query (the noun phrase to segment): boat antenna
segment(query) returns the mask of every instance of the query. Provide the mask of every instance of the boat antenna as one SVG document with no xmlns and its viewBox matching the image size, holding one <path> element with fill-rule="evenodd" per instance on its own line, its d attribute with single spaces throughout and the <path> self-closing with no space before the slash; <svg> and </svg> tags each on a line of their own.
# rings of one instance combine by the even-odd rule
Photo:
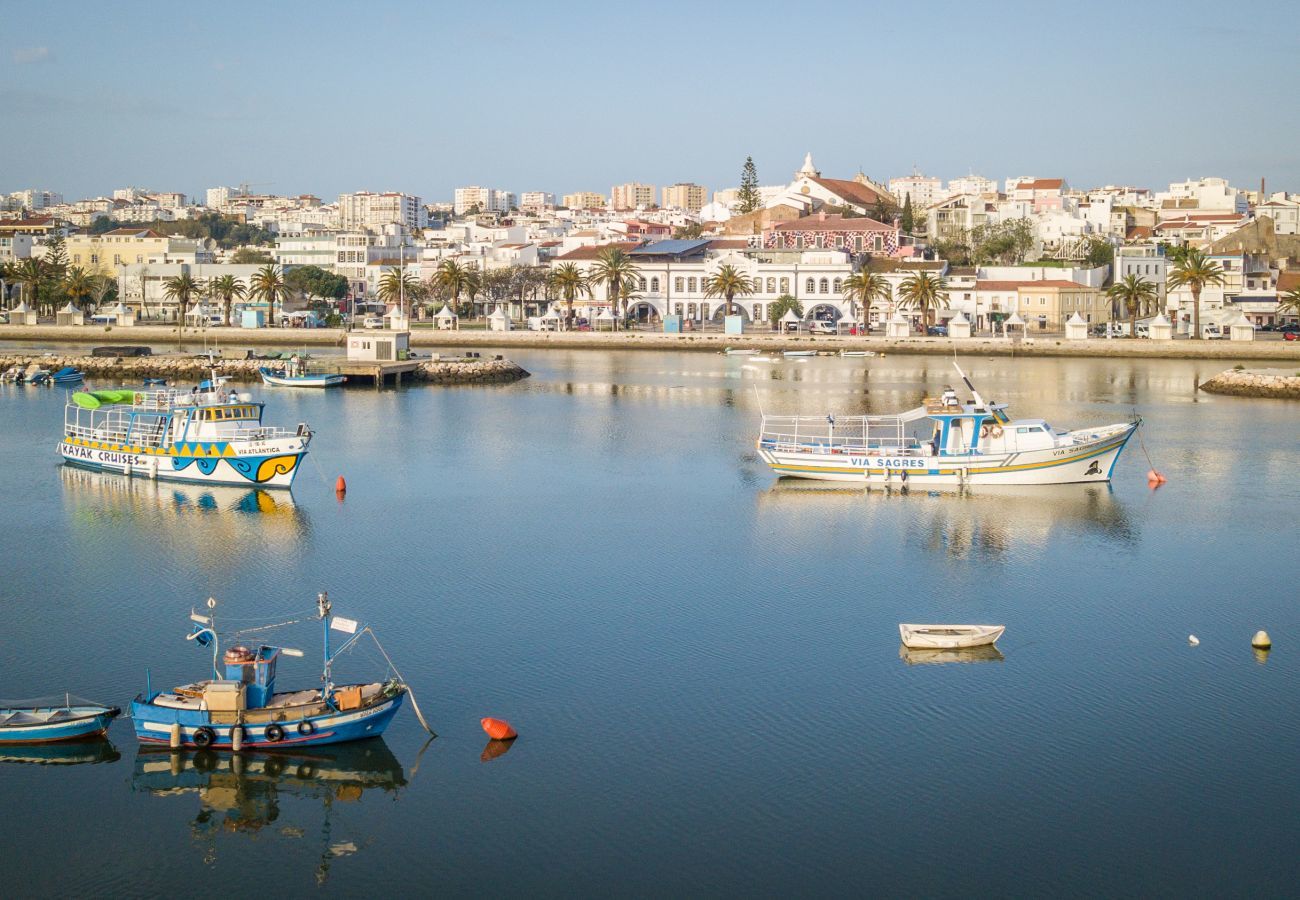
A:
<svg viewBox="0 0 1300 900">
<path fill-rule="evenodd" d="M 961 368 L 956 358 L 956 353 L 954 349 L 954 357 L 953 364 L 962 380 L 970 391 L 977 405 L 987 409 L 988 407 L 982 397 Z"/>
</svg>

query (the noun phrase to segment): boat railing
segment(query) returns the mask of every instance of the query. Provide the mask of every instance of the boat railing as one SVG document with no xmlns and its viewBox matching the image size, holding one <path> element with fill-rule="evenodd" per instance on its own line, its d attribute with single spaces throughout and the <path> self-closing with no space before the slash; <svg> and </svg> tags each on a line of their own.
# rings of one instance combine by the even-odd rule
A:
<svg viewBox="0 0 1300 900">
<path fill-rule="evenodd" d="M 231 423 L 203 423 L 203 427 L 196 440 L 201 441 L 210 440 L 233 441 L 264 441 L 290 437 L 301 436 L 302 430 L 289 429 L 281 427 L 233 422 Z"/>
<path fill-rule="evenodd" d="M 907 454 L 919 452 L 922 445 L 919 440 L 906 432 L 907 421 L 897 416 L 779 416 L 763 415 L 759 441 L 764 449 L 788 452 L 843 453 L 876 453 Z"/>
<path fill-rule="evenodd" d="M 164 445 L 167 428 L 166 417 L 132 417 L 130 407 L 114 407 L 95 409 L 87 409 L 70 404 L 65 411 L 64 437 L 107 443 L 156 448 Z"/>
</svg>

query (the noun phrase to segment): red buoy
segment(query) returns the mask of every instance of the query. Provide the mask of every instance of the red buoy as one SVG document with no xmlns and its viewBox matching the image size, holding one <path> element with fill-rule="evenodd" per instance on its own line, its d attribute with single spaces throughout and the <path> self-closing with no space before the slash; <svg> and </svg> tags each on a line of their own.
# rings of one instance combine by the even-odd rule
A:
<svg viewBox="0 0 1300 900">
<path fill-rule="evenodd" d="M 346 493 L 347 489 L 346 483 L 344 477 L 340 475 L 337 479 L 336 484 L 336 493 L 341 495 Z"/>
<path fill-rule="evenodd" d="M 517 732 L 507 721 L 499 719 L 487 717 L 481 719 L 481 725 L 486 734 L 493 740 L 511 740 L 517 737 Z"/>
<path fill-rule="evenodd" d="M 1166 479 L 1163 475 L 1153 468 L 1147 472 L 1147 479 L 1150 487 L 1157 487 L 1162 484 L 1166 483 Z"/>
</svg>

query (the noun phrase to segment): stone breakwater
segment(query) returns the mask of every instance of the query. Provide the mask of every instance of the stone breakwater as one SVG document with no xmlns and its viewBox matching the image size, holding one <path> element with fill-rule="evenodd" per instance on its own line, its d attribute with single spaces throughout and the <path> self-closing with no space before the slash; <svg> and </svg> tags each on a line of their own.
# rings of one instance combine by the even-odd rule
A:
<svg viewBox="0 0 1300 900">
<path fill-rule="evenodd" d="M 59 354 L 11 354 L 0 354 L 0 374 L 18 366 L 26 371 L 36 366 L 52 372 L 70 365 L 94 379 L 111 379 L 125 386 L 141 385 L 144 378 L 166 378 L 171 385 L 196 383 L 210 375 L 210 364 L 206 357 L 178 356 L 121 357 Z M 444 358 L 432 360 L 422 360 L 408 376 L 416 381 L 445 385 L 507 383 L 527 377 L 531 374 L 507 358 Z M 216 365 L 219 373 L 241 382 L 259 382 L 258 366 L 275 364 L 262 360 L 219 360 Z M 328 370 L 330 361 L 324 360 L 321 365 Z"/>
<path fill-rule="evenodd" d="M 1200 390 L 1218 394 L 1247 397 L 1289 399 L 1300 399 L 1300 369 L 1290 370 L 1230 369 L 1198 385 Z"/>
</svg>

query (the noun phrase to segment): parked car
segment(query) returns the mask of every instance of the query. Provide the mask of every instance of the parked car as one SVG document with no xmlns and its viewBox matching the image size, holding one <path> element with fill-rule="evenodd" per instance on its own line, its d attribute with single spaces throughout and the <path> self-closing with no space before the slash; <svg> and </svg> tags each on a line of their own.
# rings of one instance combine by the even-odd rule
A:
<svg viewBox="0 0 1300 900">
<path fill-rule="evenodd" d="M 363 327 L 369 329 L 378 329 L 383 328 L 384 324 L 382 318 L 378 316 L 367 316 L 363 321 Z"/>
<path fill-rule="evenodd" d="M 1285 334 L 1295 334 L 1300 333 L 1300 325 L 1289 323 L 1277 327 L 1276 330 Z"/>
<path fill-rule="evenodd" d="M 836 328 L 835 323 L 829 321 L 819 320 L 814 320 L 808 324 L 807 330 L 813 334 L 830 334 L 832 335 L 836 333 Z"/>
<path fill-rule="evenodd" d="M 941 324 L 927 326 L 926 333 L 929 336 L 937 336 L 944 337 L 948 336 L 948 326 Z"/>
<path fill-rule="evenodd" d="M 1136 327 L 1136 336 L 1139 338 L 1150 338 L 1150 326 L 1146 323 L 1139 323 Z"/>
<path fill-rule="evenodd" d="M 1283 332 L 1283 340 L 1288 341 L 1300 341 L 1300 332 L 1293 330 Z"/>
<path fill-rule="evenodd" d="M 1212 323 L 1208 323 L 1202 326 L 1202 337 L 1205 339 L 1225 339 L 1229 336 L 1219 325 Z"/>
</svg>

